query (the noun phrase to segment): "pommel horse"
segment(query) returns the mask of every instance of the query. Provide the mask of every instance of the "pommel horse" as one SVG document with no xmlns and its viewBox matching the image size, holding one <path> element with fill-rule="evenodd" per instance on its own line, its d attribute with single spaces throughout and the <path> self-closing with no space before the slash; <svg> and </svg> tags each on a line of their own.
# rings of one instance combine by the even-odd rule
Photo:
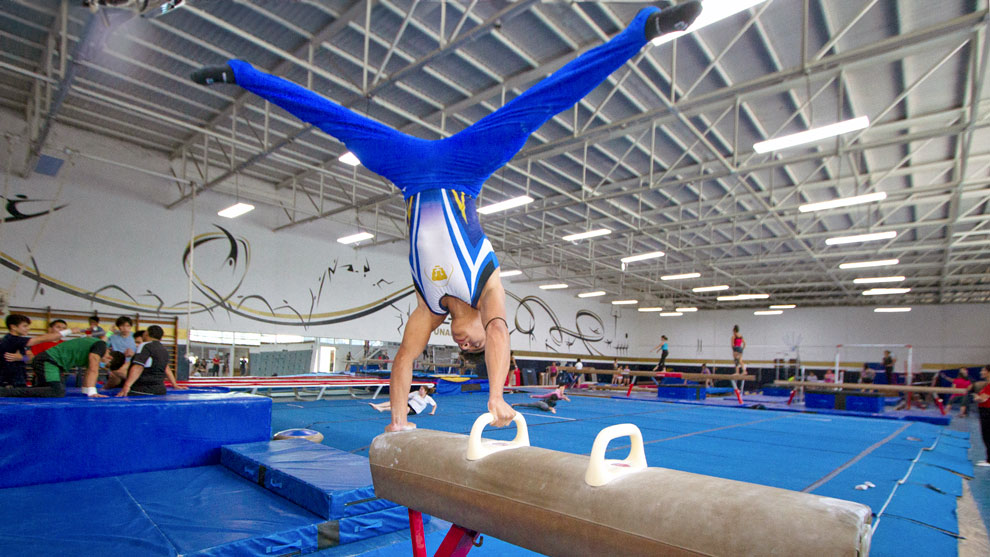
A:
<svg viewBox="0 0 990 557">
<path fill-rule="evenodd" d="M 466 555 L 482 532 L 516 545 L 551 556 L 663 556 L 712 555 L 865 556 L 869 553 L 871 510 L 864 505 L 832 498 L 673 470 L 647 466 L 641 433 L 634 424 L 613 425 L 600 431 L 588 456 L 531 447 L 524 417 L 518 413 L 514 420 L 518 431 L 512 441 L 484 440 L 480 434 L 493 418 L 487 413 L 476 420 L 469 436 L 423 429 L 381 434 L 371 444 L 369 458 L 376 495 L 408 507 L 414 557 L 426 557 L 421 511 L 454 523 L 435 556 L 458 557 Z M 629 455 L 623 460 L 605 459 L 609 441 L 629 437 Z"/>
</svg>

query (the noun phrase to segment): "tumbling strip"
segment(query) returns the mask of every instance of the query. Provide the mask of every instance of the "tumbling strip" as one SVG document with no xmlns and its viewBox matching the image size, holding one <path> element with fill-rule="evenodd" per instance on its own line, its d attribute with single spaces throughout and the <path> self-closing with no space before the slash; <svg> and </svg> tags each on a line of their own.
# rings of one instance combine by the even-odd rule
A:
<svg viewBox="0 0 990 557">
<path fill-rule="evenodd" d="M 474 461 L 467 460 L 468 436 L 445 432 L 418 429 L 377 436 L 370 449 L 370 462 L 376 495 L 452 522 L 463 528 L 487 534 L 531 550 L 553 556 L 596 555 L 713 555 L 864 556 L 869 552 L 871 509 L 858 503 L 662 468 L 647 468 L 622 474 L 594 488 L 585 481 L 590 469 L 603 467 L 604 447 L 590 457 L 526 446 L 496 452 Z M 635 446 L 626 462 L 604 461 L 604 467 L 637 467 Z"/>
</svg>

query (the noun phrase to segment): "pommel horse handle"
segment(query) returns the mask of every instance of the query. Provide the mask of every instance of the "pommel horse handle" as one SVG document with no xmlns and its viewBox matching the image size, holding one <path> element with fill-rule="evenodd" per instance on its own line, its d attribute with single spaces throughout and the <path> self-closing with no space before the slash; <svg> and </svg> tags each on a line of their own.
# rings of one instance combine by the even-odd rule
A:
<svg viewBox="0 0 990 557">
<path fill-rule="evenodd" d="M 643 470 L 647 467 L 642 435 L 637 426 L 628 423 L 610 426 L 601 430 L 594 441 L 584 481 L 591 487 L 597 487 L 605 485 L 618 477 Z M 605 452 L 610 441 L 626 436 L 630 437 L 631 443 L 630 452 L 624 460 L 605 459 Z"/>
<path fill-rule="evenodd" d="M 466 459 L 470 461 L 478 460 L 496 452 L 521 447 L 528 447 L 530 444 L 527 425 L 525 419 L 522 414 L 517 412 L 513 419 L 517 428 L 516 436 L 511 442 L 482 439 L 481 435 L 485 426 L 493 422 L 494 416 L 490 413 L 483 414 L 477 418 L 473 425 L 469 436 Z"/>
</svg>

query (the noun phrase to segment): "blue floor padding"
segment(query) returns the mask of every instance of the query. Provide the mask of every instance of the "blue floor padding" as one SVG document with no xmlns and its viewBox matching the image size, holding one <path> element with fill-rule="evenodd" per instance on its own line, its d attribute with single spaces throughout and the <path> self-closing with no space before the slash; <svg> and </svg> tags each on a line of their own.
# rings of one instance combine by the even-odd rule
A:
<svg viewBox="0 0 990 557">
<path fill-rule="evenodd" d="M 945 493 L 958 497 L 963 495 L 962 479 L 959 475 L 941 468 L 924 464 L 919 462 L 913 469 L 907 481 L 920 485 L 926 485 Z"/>
<path fill-rule="evenodd" d="M 0 554 L 7 557 L 64 555 L 78 557 L 97 557 L 135 555 L 158 556 L 176 556 L 176 550 L 127 492 L 117 478 L 101 478 L 60 483 L 11 488 L 0 490 Z"/>
<path fill-rule="evenodd" d="M 920 461 L 926 464 L 943 468 L 963 475 L 969 477 L 973 477 L 974 471 L 973 463 L 967 459 L 930 451 L 925 451 L 921 456 Z"/>
<path fill-rule="evenodd" d="M 884 512 L 883 517 L 892 516 L 908 519 L 958 535 L 958 523 L 955 512 L 956 506 L 956 496 L 940 493 L 925 486 L 909 483 L 905 483 L 898 487 Z"/>
<path fill-rule="evenodd" d="M 276 551 L 285 552 L 291 548 L 305 553 L 317 550 L 317 526 L 325 520 L 304 509 L 243 479 L 220 465 L 120 476 L 119 481 L 181 555 L 269 555 Z"/>
<path fill-rule="evenodd" d="M 903 557 L 907 555 L 948 557 L 958 555 L 958 540 L 953 536 L 927 526 L 908 520 L 885 516 L 879 522 L 872 538 L 870 557 Z"/>
</svg>

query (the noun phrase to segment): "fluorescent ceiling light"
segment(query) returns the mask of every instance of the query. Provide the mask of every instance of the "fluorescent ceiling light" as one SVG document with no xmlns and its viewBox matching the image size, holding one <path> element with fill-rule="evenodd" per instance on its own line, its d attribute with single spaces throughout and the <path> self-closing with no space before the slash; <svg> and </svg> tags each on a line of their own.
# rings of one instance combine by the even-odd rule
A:
<svg viewBox="0 0 990 557">
<path fill-rule="evenodd" d="M 736 301 L 758 299 L 765 299 L 769 298 L 769 294 L 737 294 L 739 295 L 722 296 L 718 296 L 717 299 L 719 301 Z"/>
<path fill-rule="evenodd" d="M 753 147 L 756 152 L 761 154 L 793 147 L 819 141 L 847 133 L 867 128 L 870 122 L 867 116 L 859 117 L 793 134 L 756 143 Z"/>
<path fill-rule="evenodd" d="M 779 315 L 783 314 L 783 310 L 762 310 L 760 311 L 754 311 L 754 315 L 761 316 Z"/>
<path fill-rule="evenodd" d="M 344 244 L 350 244 L 373 238 L 374 236 L 373 234 L 366 232 L 362 232 L 343 237 L 337 239 L 338 242 Z"/>
<path fill-rule="evenodd" d="M 251 211 L 255 208 L 254 205 L 239 202 L 218 212 L 218 216 L 229 218 L 235 218 Z"/>
<path fill-rule="evenodd" d="M 341 155 L 338 159 L 338 161 L 351 166 L 357 166 L 361 164 L 361 161 L 352 152 L 348 151 Z"/>
<path fill-rule="evenodd" d="M 521 196 L 495 203 L 477 209 L 477 212 L 483 214 L 489 214 L 510 209 L 531 203 L 535 200 L 527 195 Z"/>
<path fill-rule="evenodd" d="M 890 239 L 897 237 L 897 231 L 888 231 L 886 232 L 870 233 L 850 236 L 836 237 L 826 239 L 826 245 L 835 245 L 866 242 Z"/>
<path fill-rule="evenodd" d="M 910 307 L 878 307 L 873 310 L 874 312 L 879 313 L 893 313 L 910 312 L 912 308 Z"/>
<path fill-rule="evenodd" d="M 836 199 L 829 201 L 805 204 L 799 206 L 799 212 L 811 212 L 874 202 L 884 200 L 887 196 L 886 192 L 876 192 L 870 194 Z"/>
<path fill-rule="evenodd" d="M 866 296 L 878 295 L 901 294 L 905 293 L 910 292 L 911 288 L 872 288 L 861 293 Z"/>
<path fill-rule="evenodd" d="M 516 276 L 523 274 L 521 270 L 507 270 L 505 271 L 500 271 L 500 277 L 504 277 L 502 278 Z"/>
<path fill-rule="evenodd" d="M 582 292 L 578 294 L 578 298 L 587 298 L 604 296 L 607 292 L 599 290 L 599 291 Z"/>
<path fill-rule="evenodd" d="M 780 305 L 771 305 L 770 304 L 769 309 L 776 310 L 792 309 L 796 308 L 796 304 L 782 304 Z"/>
<path fill-rule="evenodd" d="M 674 280 L 681 280 L 686 279 L 699 278 L 702 274 L 695 272 L 687 273 L 671 275 L 667 275 L 661 276 L 661 280 L 665 281 Z"/>
<path fill-rule="evenodd" d="M 661 311 L 660 316 L 667 317 L 678 317 L 684 315 L 682 314 L 684 313 L 675 311 L 676 312 L 662 312 Z"/>
<path fill-rule="evenodd" d="M 661 307 L 640 307 L 642 308 L 637 308 L 639 312 L 660 312 L 664 309 Z"/>
<path fill-rule="evenodd" d="M 674 311 L 683 313 L 688 312 L 697 312 L 699 308 L 695 307 L 679 307 L 674 309 L 676 310 Z"/>
<path fill-rule="evenodd" d="M 638 303 L 638 300 L 630 299 L 628 300 L 615 300 L 610 303 L 613 305 L 634 305 Z"/>
<path fill-rule="evenodd" d="M 564 289 L 568 288 L 568 285 L 564 283 L 557 283 L 553 284 L 548 284 L 540 285 L 539 288 L 542 289 L 547 290 Z"/>
<path fill-rule="evenodd" d="M 885 266 L 890 266 L 899 264 L 899 259 L 887 259 L 885 260 L 866 261 L 858 262 L 843 263 L 839 265 L 839 269 L 850 269 L 867 268 Z"/>
<path fill-rule="evenodd" d="M 704 0 L 702 4 L 703 8 L 701 13 L 691 26 L 684 31 L 664 34 L 651 40 L 652 45 L 660 45 L 672 41 L 681 36 L 695 31 L 729 17 L 765 1 L 766 0 Z"/>
<path fill-rule="evenodd" d="M 905 276 L 888 276 L 886 277 L 855 278 L 853 282 L 857 284 L 888 283 L 889 282 L 901 282 L 905 280 Z"/>
<path fill-rule="evenodd" d="M 653 252 L 646 253 L 630 256 L 625 257 L 620 260 L 623 263 L 628 263 L 662 257 L 666 254 L 662 251 L 657 251 Z"/>
<path fill-rule="evenodd" d="M 728 290 L 730 287 L 727 285 L 719 285 L 715 286 L 699 287 L 692 288 L 692 291 L 697 293 L 700 292 L 707 292 Z"/>
<path fill-rule="evenodd" d="M 612 231 L 609 229 L 598 229 L 585 232 L 563 236 L 562 239 L 566 241 L 576 241 L 611 234 Z"/>
</svg>

